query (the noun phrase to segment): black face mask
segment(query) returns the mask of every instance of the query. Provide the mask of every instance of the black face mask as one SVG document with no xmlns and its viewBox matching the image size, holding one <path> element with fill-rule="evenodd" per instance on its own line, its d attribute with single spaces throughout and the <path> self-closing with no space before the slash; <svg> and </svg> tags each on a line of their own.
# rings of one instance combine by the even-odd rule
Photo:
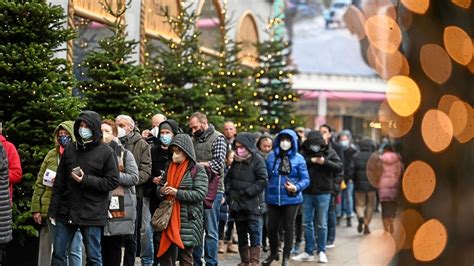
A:
<svg viewBox="0 0 474 266">
<path fill-rule="evenodd" d="M 199 138 L 203 135 L 204 131 L 201 129 L 198 130 L 193 133 L 193 137 L 195 138 Z"/>
</svg>

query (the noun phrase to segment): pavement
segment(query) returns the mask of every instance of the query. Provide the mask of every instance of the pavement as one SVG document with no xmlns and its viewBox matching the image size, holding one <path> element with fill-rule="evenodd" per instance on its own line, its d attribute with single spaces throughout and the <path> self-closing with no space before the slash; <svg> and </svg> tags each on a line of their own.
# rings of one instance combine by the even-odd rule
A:
<svg viewBox="0 0 474 266">
<path fill-rule="evenodd" d="M 389 241 L 385 241 L 382 231 L 383 227 L 381 217 L 381 213 L 374 213 L 370 228 L 373 234 L 366 236 L 356 232 L 357 222 L 354 217 L 352 221 L 352 227 L 347 227 L 345 221 L 341 221 L 341 225 L 337 226 L 335 247 L 327 250 L 328 263 L 325 265 L 342 265 L 347 266 L 367 264 L 380 265 L 384 264 L 387 265 L 393 256 L 391 249 L 384 243 L 392 243 Z M 240 262 L 240 258 L 238 254 L 219 254 L 219 265 L 236 265 Z M 316 262 L 300 262 L 290 261 L 290 265 L 313 265 L 318 264 L 317 259 L 315 255 Z M 388 255 L 380 257 L 372 253 L 377 250 L 383 251 L 383 255 Z M 272 263 L 273 266 L 281 265 L 281 257 L 279 262 Z M 140 266 L 138 257 L 135 266 Z M 262 260 L 265 258 L 267 254 L 262 254 Z M 305 247 L 302 245 L 302 249 Z"/>
</svg>

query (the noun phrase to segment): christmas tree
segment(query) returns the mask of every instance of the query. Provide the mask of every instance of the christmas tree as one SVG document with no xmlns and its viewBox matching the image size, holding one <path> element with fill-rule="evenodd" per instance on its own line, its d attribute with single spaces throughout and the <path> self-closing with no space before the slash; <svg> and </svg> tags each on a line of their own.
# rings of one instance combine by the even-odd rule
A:
<svg viewBox="0 0 474 266">
<path fill-rule="evenodd" d="M 209 121 L 218 127 L 223 123 L 224 118 L 218 113 L 223 105 L 223 97 L 215 94 L 216 86 L 213 85 L 212 75 L 215 71 L 215 66 L 210 59 L 206 57 L 200 49 L 198 39 L 199 33 L 196 28 L 197 15 L 193 12 L 189 6 L 183 8 L 177 17 L 172 16 L 165 10 L 163 10 L 164 14 L 171 26 L 177 40 L 161 37 L 160 41 L 163 45 L 153 47 L 157 52 L 158 56 L 147 58 L 148 64 L 153 67 L 158 82 L 162 93 L 162 97 L 159 101 L 163 106 L 164 113 L 177 121 L 184 127 L 190 117 L 194 112 L 199 111 L 207 115 Z"/>
<path fill-rule="evenodd" d="M 97 112 L 104 117 L 112 118 L 120 114 L 127 114 L 131 116 L 142 125 L 148 124 L 151 116 L 161 109 L 158 101 L 160 97 L 158 84 L 154 80 L 150 69 L 141 65 L 135 64 L 129 61 L 137 42 L 133 40 L 128 40 L 125 30 L 124 15 L 128 5 L 123 1 L 117 1 L 116 7 L 111 7 L 106 0 L 104 7 L 115 19 L 110 29 L 114 34 L 110 37 L 105 38 L 99 41 L 99 45 L 100 49 L 90 52 L 82 64 L 86 68 L 85 73 L 85 80 L 79 82 L 79 87 L 82 92 L 88 99 L 88 108 Z"/>
<path fill-rule="evenodd" d="M 296 92 L 292 90 L 292 77 L 296 70 L 289 63 L 290 48 L 289 43 L 284 41 L 281 37 L 277 37 L 275 30 L 282 22 L 280 18 L 269 19 L 268 28 L 269 39 L 263 42 L 258 45 L 259 57 L 260 66 L 255 70 L 254 75 L 255 81 L 257 85 L 257 92 L 254 94 L 259 102 L 261 108 L 259 122 L 261 126 L 275 133 L 282 129 L 295 126 L 299 121 L 293 112 L 293 105 L 298 100 L 298 96 Z"/>
<path fill-rule="evenodd" d="M 223 107 L 219 110 L 218 114 L 224 116 L 226 120 L 233 121 L 236 126 L 242 131 L 246 131 L 254 129 L 258 116 L 258 103 L 254 98 L 254 94 L 256 90 L 254 81 L 252 77 L 252 70 L 242 64 L 237 55 L 239 54 L 241 45 L 228 38 L 230 21 L 226 18 L 221 24 L 221 28 L 224 33 L 224 42 L 221 46 L 219 56 L 215 59 L 217 66 L 216 71 L 213 75 L 213 81 L 211 85 L 215 88 L 215 94 L 222 95 L 224 100 Z M 224 7 L 223 12 L 224 17 L 226 17 L 226 7 Z"/>
<path fill-rule="evenodd" d="M 29 212 L 33 186 L 42 161 L 49 150 L 54 147 L 52 136 L 56 126 L 61 122 L 67 120 L 74 120 L 84 105 L 83 101 L 70 95 L 74 83 L 65 59 L 55 58 L 54 53 L 59 46 L 74 38 L 74 32 L 61 28 L 65 19 L 62 8 L 58 6 L 51 6 L 42 0 L 14 0 L 8 1 L 2 0 L 0 4 L 0 9 L 3 13 L 0 17 L 0 102 L 2 106 L 0 110 L 0 119 L 3 123 L 3 134 L 16 145 L 22 162 L 23 172 L 22 182 L 14 186 L 13 201 L 13 227 L 15 231 L 14 240 L 22 242 L 27 235 L 39 235 L 35 229 Z"/>
</svg>

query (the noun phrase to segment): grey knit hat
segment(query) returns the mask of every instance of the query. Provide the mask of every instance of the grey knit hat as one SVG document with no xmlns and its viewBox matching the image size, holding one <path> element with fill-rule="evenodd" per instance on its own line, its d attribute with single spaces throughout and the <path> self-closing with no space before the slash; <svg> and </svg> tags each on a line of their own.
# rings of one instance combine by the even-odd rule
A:
<svg viewBox="0 0 474 266">
<path fill-rule="evenodd" d="M 177 134 L 173 139 L 169 147 L 173 146 L 177 146 L 178 147 L 185 152 L 190 159 L 196 163 L 196 157 L 192 140 L 190 136 L 186 134 Z"/>
</svg>

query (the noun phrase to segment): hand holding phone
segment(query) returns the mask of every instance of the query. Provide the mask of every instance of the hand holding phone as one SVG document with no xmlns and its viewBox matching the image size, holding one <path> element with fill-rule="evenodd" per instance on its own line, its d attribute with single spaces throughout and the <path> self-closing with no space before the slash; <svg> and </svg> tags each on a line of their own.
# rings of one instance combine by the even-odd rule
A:
<svg viewBox="0 0 474 266">
<path fill-rule="evenodd" d="M 71 174 L 71 175 L 75 181 L 77 181 L 79 183 L 82 181 L 84 173 L 80 167 L 80 166 L 73 168 Z"/>
</svg>

